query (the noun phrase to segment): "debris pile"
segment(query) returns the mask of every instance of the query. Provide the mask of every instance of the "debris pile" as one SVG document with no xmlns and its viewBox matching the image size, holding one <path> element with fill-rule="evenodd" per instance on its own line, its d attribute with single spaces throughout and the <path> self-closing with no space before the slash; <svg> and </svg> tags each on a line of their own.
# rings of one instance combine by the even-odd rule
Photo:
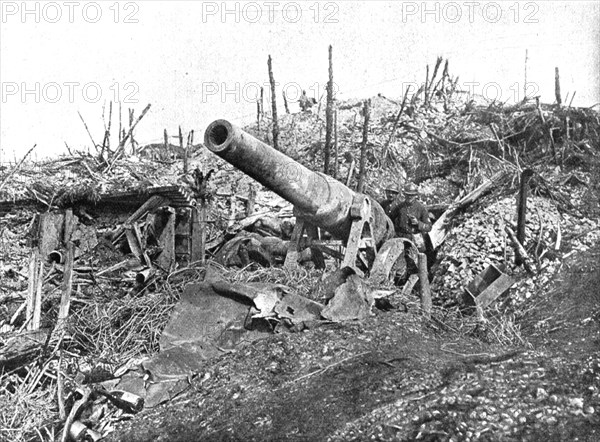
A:
<svg viewBox="0 0 600 442">
<path fill-rule="evenodd" d="M 584 250 L 598 240 L 598 221 L 586 218 L 577 218 L 567 213 L 560 213 L 555 202 L 535 195 L 528 200 L 528 212 L 525 230 L 526 238 L 524 245 L 533 262 L 534 275 L 530 275 L 515 264 L 515 252 L 505 228 L 516 225 L 516 197 L 505 197 L 494 203 L 489 202 L 492 198 L 488 198 L 467 212 L 456 217 L 451 233 L 437 253 L 441 258 L 432 286 L 433 292 L 438 294 L 438 303 L 447 307 L 460 303 L 464 296 L 465 281 L 470 281 L 490 264 L 508 269 L 509 273 L 517 275 L 519 280 L 507 300 L 513 304 L 519 304 L 546 285 L 561 266 L 562 257 L 573 249 Z"/>
</svg>

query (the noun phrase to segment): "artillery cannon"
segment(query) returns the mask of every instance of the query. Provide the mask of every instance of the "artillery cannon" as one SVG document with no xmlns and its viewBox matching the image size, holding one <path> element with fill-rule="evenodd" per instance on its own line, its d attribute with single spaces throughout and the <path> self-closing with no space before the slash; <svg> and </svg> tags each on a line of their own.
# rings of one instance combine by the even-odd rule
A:
<svg viewBox="0 0 600 442">
<path fill-rule="evenodd" d="M 216 120 L 209 125 L 205 132 L 204 143 L 208 149 L 294 205 L 294 211 L 297 221 L 286 260 L 286 264 L 294 262 L 297 255 L 298 243 L 304 232 L 311 226 L 319 227 L 344 242 L 346 249 L 342 266 L 349 266 L 357 270 L 356 263 L 359 258 L 365 267 L 369 267 L 369 260 L 359 253 L 369 248 L 374 251 L 373 258 L 384 242 L 394 236 L 394 228 L 392 222 L 378 203 L 367 196 L 353 191 L 343 184 L 331 177 L 321 173 L 312 171 L 232 124 L 226 120 Z"/>
</svg>

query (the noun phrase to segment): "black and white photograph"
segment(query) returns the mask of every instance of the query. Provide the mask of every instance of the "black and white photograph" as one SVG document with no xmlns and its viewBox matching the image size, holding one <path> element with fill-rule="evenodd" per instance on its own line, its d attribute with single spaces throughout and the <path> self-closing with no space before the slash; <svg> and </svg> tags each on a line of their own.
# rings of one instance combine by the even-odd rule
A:
<svg viewBox="0 0 600 442">
<path fill-rule="evenodd" d="M 600 442 L 600 1 L 206 1 L 124 0 L 70 1 L 0 1 L 0 442 L 174 442 L 253 441 Z"/>
</svg>

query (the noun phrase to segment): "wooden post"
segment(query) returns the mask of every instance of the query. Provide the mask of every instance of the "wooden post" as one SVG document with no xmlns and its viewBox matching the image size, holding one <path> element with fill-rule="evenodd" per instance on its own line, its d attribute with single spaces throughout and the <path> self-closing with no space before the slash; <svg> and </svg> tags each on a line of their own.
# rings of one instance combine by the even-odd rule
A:
<svg viewBox="0 0 600 442">
<path fill-rule="evenodd" d="M 260 103 L 257 99 L 257 112 L 256 116 L 257 128 L 257 132 L 260 133 Z"/>
<path fill-rule="evenodd" d="M 35 284 L 36 286 L 34 302 L 32 319 L 31 324 L 31 330 L 39 330 L 41 323 L 41 305 L 42 291 L 44 275 L 44 260 L 39 257 L 38 270 L 37 269 L 36 279 L 37 279 Z"/>
<path fill-rule="evenodd" d="M 363 136 L 361 151 L 357 192 L 362 193 L 364 188 L 364 184 L 366 163 L 366 154 L 368 139 L 368 134 L 370 114 L 370 98 L 364 102 L 363 113 L 364 113 Z"/>
<path fill-rule="evenodd" d="M 62 327 L 63 321 L 67 319 L 69 313 L 70 303 L 70 298 L 72 291 L 73 274 L 74 254 L 74 245 L 71 240 L 72 234 L 74 230 L 74 218 L 72 209 L 67 209 L 65 213 L 65 224 L 63 241 L 66 246 L 67 253 L 66 255 L 65 268 L 63 276 L 62 294 L 58 317 L 58 325 Z"/>
<path fill-rule="evenodd" d="M 427 319 L 431 319 L 431 312 L 432 306 L 431 293 L 428 276 L 427 263 L 427 256 L 423 253 L 418 253 L 418 266 L 420 286 L 420 297 L 421 307 L 424 315 Z"/>
<path fill-rule="evenodd" d="M 345 183 L 347 187 L 350 187 L 350 183 L 352 179 L 354 173 L 355 165 L 355 161 L 352 157 Z"/>
<path fill-rule="evenodd" d="M 277 113 L 276 98 L 275 82 L 273 74 L 272 65 L 272 59 L 270 55 L 268 57 L 268 71 L 271 90 L 272 108 L 272 120 L 273 126 L 272 130 L 273 140 L 273 147 L 277 150 L 279 150 L 278 144 L 279 130 Z"/>
<path fill-rule="evenodd" d="M 31 252 L 29 260 L 28 285 L 26 304 L 26 321 L 28 321 L 27 330 L 33 330 L 32 325 L 32 321 L 35 303 L 35 299 L 37 288 L 37 281 L 39 254 L 37 248 Z"/>
<path fill-rule="evenodd" d="M 169 148 L 168 137 L 167 129 L 165 128 L 163 133 L 164 143 L 164 147 L 163 152 L 160 156 L 161 161 L 162 159 L 166 158 L 167 153 Z"/>
<path fill-rule="evenodd" d="M 118 143 L 120 146 L 122 139 L 122 134 L 124 130 L 122 126 L 122 104 L 119 100 L 119 130 L 118 137 L 119 143 Z"/>
<path fill-rule="evenodd" d="M 428 93 L 429 73 L 429 65 L 426 65 L 426 77 L 424 87 L 424 104 L 427 105 L 428 103 Z"/>
<path fill-rule="evenodd" d="M 282 94 L 284 102 L 284 108 L 286 112 L 286 114 L 288 114 L 290 113 L 288 105 L 287 97 L 286 96 L 285 91 L 283 91 Z"/>
<path fill-rule="evenodd" d="M 133 131 L 134 117 L 134 109 L 132 108 L 130 109 L 129 110 L 129 117 L 130 133 L 130 137 L 132 152 L 132 154 L 135 154 L 135 143 Z"/>
<path fill-rule="evenodd" d="M 235 207 L 236 199 L 235 192 L 232 191 L 232 193 L 229 200 L 230 204 L 230 213 L 227 226 L 228 228 L 232 226 L 235 223 L 236 219 L 236 205 Z"/>
<path fill-rule="evenodd" d="M 178 129 L 179 131 L 179 139 L 180 149 L 182 153 L 183 157 L 183 173 L 187 175 L 187 150 L 188 149 L 184 148 L 183 142 L 183 138 L 181 126 L 180 125 Z"/>
<path fill-rule="evenodd" d="M 405 91 L 402 103 L 399 111 L 395 119 L 393 127 L 389 137 L 384 147 L 382 158 L 384 162 L 387 157 L 388 151 L 390 143 L 394 136 L 400 119 L 405 107 L 409 90 L 408 86 Z"/>
<path fill-rule="evenodd" d="M 528 49 L 526 49 L 525 54 L 524 73 L 523 97 L 523 101 L 527 101 L 527 77 L 528 57 Z"/>
<path fill-rule="evenodd" d="M 527 169 L 522 172 L 520 182 L 520 189 L 518 198 L 517 215 L 517 228 L 516 237 L 520 244 L 525 244 L 525 234 L 526 218 L 528 181 L 533 176 L 533 172 L 531 169 Z M 515 261 L 517 265 L 521 265 L 523 258 L 516 254 Z"/>
<path fill-rule="evenodd" d="M 251 216 L 254 212 L 254 207 L 256 196 L 256 190 L 252 184 L 250 184 L 249 187 L 248 199 L 246 201 L 246 217 L 247 217 Z"/>
<path fill-rule="evenodd" d="M 264 87 L 261 87 L 260 92 L 260 114 L 261 122 L 264 117 Z"/>
<path fill-rule="evenodd" d="M 324 153 L 324 173 L 328 175 L 330 168 L 331 144 L 332 140 L 333 118 L 333 81 L 332 58 L 332 46 L 329 44 L 329 80 L 327 84 L 327 93 L 326 116 L 326 131 Z"/>
<path fill-rule="evenodd" d="M 338 121 L 337 119 L 338 115 L 337 108 L 334 113 L 334 160 L 333 177 L 337 179 L 338 174 L 339 170 L 339 158 L 338 135 Z"/>
<path fill-rule="evenodd" d="M 561 92 L 560 86 L 559 69 L 558 67 L 555 67 L 555 98 L 558 105 L 560 107 L 562 103 Z"/>
<path fill-rule="evenodd" d="M 201 264 L 205 266 L 206 260 L 205 252 L 206 244 L 206 220 L 207 218 L 206 203 L 202 201 L 200 209 L 200 224 L 201 228 L 200 233 L 200 252 Z"/>
</svg>

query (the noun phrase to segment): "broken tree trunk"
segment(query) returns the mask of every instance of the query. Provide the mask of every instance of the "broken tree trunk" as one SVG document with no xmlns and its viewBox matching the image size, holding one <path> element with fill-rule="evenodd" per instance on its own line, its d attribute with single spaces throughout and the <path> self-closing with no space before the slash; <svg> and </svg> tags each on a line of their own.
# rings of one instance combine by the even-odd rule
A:
<svg viewBox="0 0 600 442">
<path fill-rule="evenodd" d="M 336 109 L 334 115 L 334 161 L 333 176 L 336 180 L 339 172 L 339 158 L 338 135 L 338 114 Z"/>
<path fill-rule="evenodd" d="M 555 98 L 558 105 L 559 106 L 561 106 L 562 102 L 561 92 L 560 85 L 559 68 L 555 66 Z"/>
<path fill-rule="evenodd" d="M 277 114 L 276 97 L 275 82 L 273 74 L 272 65 L 272 59 L 270 55 L 268 57 L 268 72 L 271 90 L 272 110 L 272 122 L 273 126 L 272 129 L 273 143 L 273 147 L 278 151 L 278 144 L 279 130 Z"/>
<path fill-rule="evenodd" d="M 286 114 L 290 114 L 287 98 L 285 92 L 284 90 L 282 94 L 284 103 L 284 108 L 286 112 Z"/>
<path fill-rule="evenodd" d="M 389 137 L 384 147 L 383 152 L 382 158 L 385 162 L 386 157 L 387 158 L 389 146 L 394 136 L 399 122 L 405 107 L 408 95 L 409 87 L 407 87 L 405 91 L 402 103 L 399 111 L 396 117 Z"/>
<path fill-rule="evenodd" d="M 326 130 L 324 154 L 324 174 L 329 174 L 330 170 L 331 144 L 332 140 L 333 118 L 333 81 L 332 58 L 332 46 L 329 44 L 329 80 L 327 84 L 327 94 L 326 117 Z"/>
<path fill-rule="evenodd" d="M 363 138 L 361 148 L 360 162 L 359 171 L 358 183 L 357 188 L 357 192 L 362 193 L 364 187 L 364 183 L 366 163 L 366 154 L 368 139 L 368 134 L 370 114 L 370 98 L 364 102 L 363 112 L 364 116 L 363 133 Z"/>
<path fill-rule="evenodd" d="M 22 366 L 32 361 L 39 355 L 40 351 L 48 340 L 48 330 L 37 330 L 25 332 L 9 338 L 4 341 L 3 345 L 0 349 L 0 371 L 6 372 L 11 369 Z"/>
<path fill-rule="evenodd" d="M 503 179 L 506 174 L 506 171 L 500 171 L 495 174 L 488 180 L 483 183 L 456 203 L 452 204 L 435 222 L 429 235 L 434 249 L 438 248 L 444 241 L 450 229 L 449 224 L 452 218 L 461 210 L 467 207 L 483 195 L 489 191 Z"/>
</svg>

